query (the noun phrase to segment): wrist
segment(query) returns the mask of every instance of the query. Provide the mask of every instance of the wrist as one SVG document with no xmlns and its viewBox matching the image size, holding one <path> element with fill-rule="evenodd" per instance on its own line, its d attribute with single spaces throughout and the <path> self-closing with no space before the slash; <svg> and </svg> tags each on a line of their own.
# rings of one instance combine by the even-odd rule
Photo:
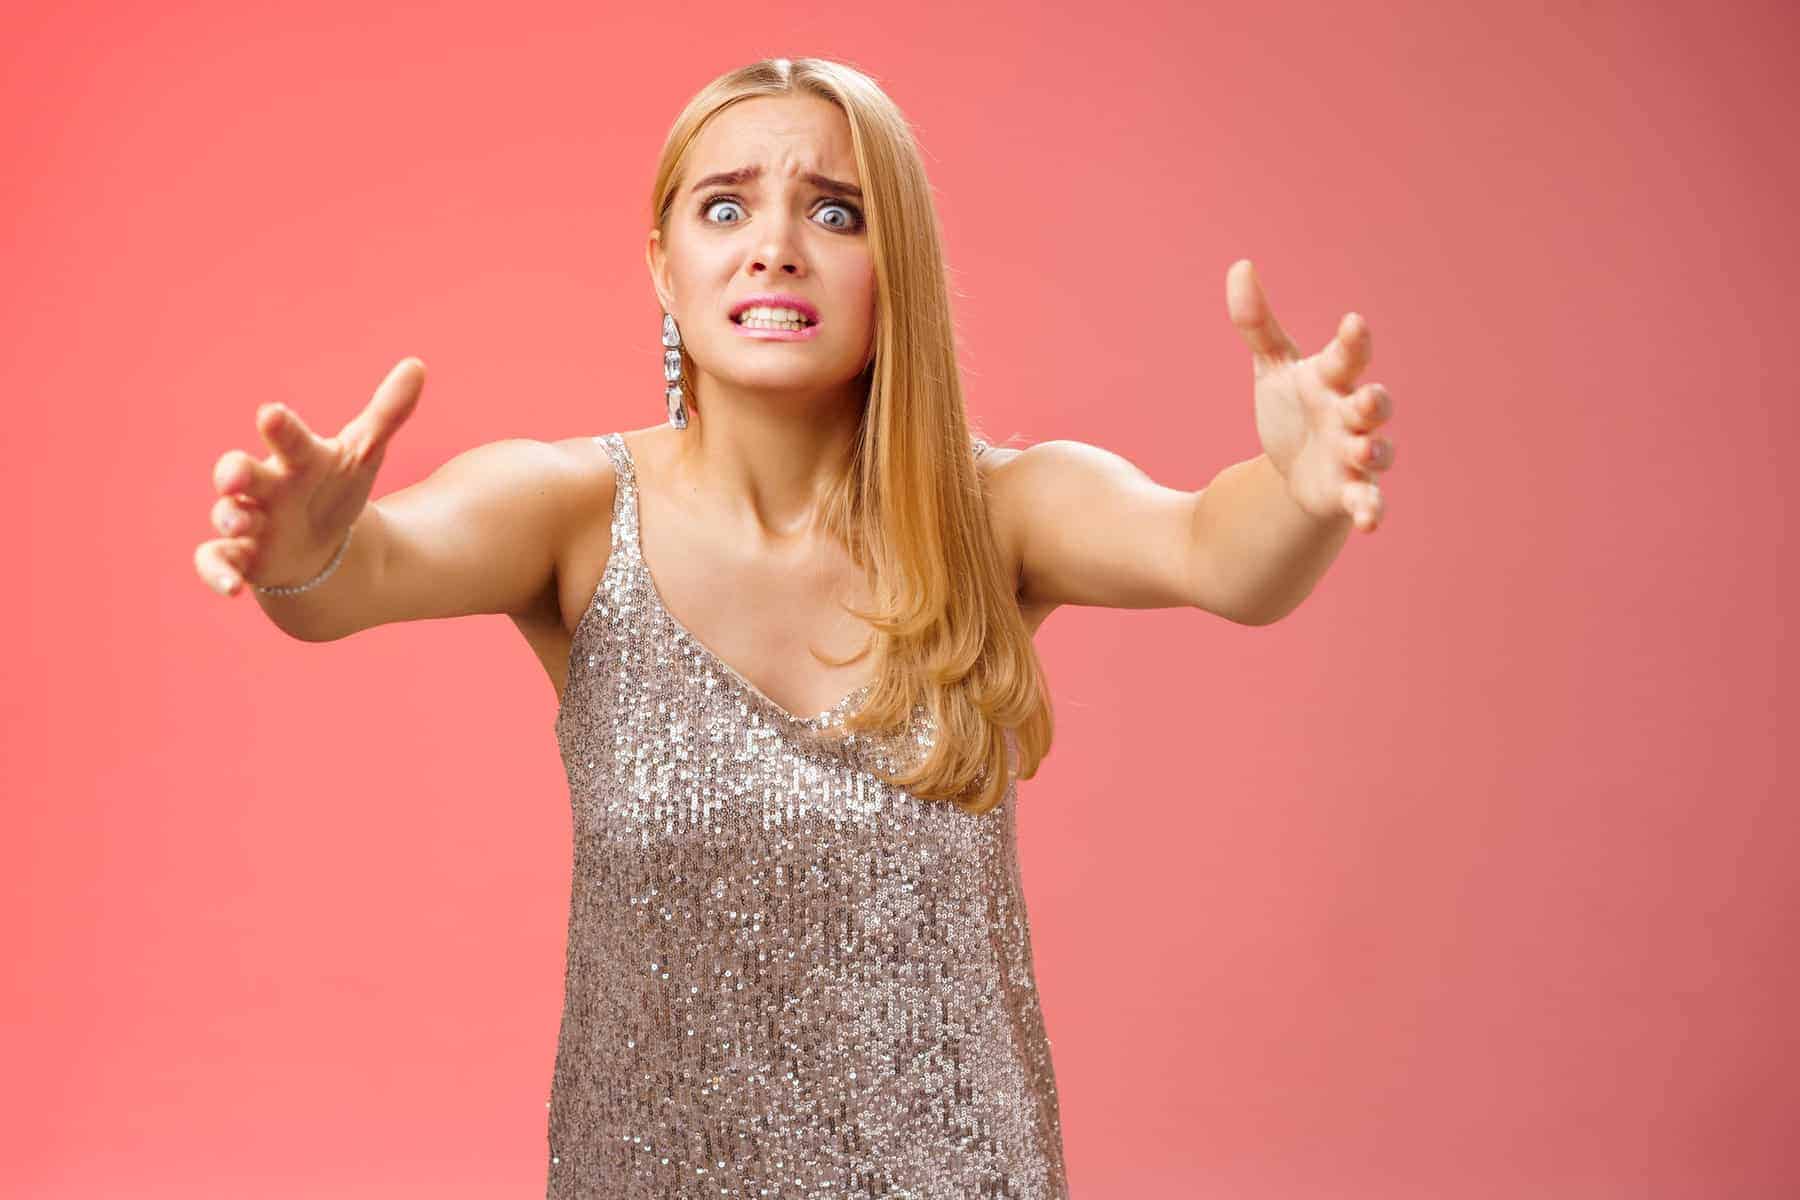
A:
<svg viewBox="0 0 1800 1200">
<path fill-rule="evenodd" d="M 251 587 L 257 592 L 270 595 L 291 595 L 308 591 L 320 585 L 334 573 L 341 563 L 355 530 L 354 521 L 347 530 L 332 556 L 321 569 L 310 578 L 302 582 L 285 585 L 265 585 L 252 582 Z"/>
</svg>

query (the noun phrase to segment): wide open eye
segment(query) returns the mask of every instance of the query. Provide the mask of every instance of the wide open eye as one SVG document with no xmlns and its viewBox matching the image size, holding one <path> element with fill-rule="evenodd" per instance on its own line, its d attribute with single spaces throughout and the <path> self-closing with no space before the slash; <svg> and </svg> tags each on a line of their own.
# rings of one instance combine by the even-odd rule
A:
<svg viewBox="0 0 1800 1200">
<path fill-rule="evenodd" d="M 863 224 L 863 217 L 860 211 L 853 205 L 840 201 L 831 201 L 821 207 L 820 212 L 836 208 L 849 214 L 845 221 L 829 225 L 830 228 L 848 231 L 853 231 L 861 228 Z"/>
<path fill-rule="evenodd" d="M 865 219 L 861 211 L 856 205 L 840 200 L 828 200 L 815 209 L 815 214 L 837 208 L 849 215 L 845 218 L 822 222 L 829 230 L 845 232 L 856 232 L 864 229 Z M 726 221 L 713 219 L 711 215 L 714 209 L 723 205 L 743 211 L 743 206 L 739 197 L 728 195 L 715 195 L 701 202 L 700 215 L 703 222 L 721 226 L 741 222 L 742 218 Z"/>
<path fill-rule="evenodd" d="M 722 204 L 741 209 L 741 205 L 736 199 L 728 197 L 716 197 L 703 202 L 701 213 L 702 219 L 716 224 L 721 222 L 712 222 L 708 214 L 716 207 Z M 735 222 L 722 222 L 724 223 L 737 223 Z"/>
</svg>

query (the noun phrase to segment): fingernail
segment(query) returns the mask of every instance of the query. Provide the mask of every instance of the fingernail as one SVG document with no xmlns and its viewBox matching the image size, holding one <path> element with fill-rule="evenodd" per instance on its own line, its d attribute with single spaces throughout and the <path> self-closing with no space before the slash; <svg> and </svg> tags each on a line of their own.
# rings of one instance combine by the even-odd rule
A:
<svg viewBox="0 0 1800 1200">
<path fill-rule="evenodd" d="M 229 595 L 235 582 L 234 577 L 228 574 L 221 574 L 215 578 L 215 588 L 223 595 Z"/>
</svg>

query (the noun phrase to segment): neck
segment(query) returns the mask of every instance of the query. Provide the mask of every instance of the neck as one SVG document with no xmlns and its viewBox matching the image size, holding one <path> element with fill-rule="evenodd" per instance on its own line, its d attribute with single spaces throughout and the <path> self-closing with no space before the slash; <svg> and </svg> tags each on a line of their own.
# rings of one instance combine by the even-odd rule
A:
<svg viewBox="0 0 1800 1200">
<path fill-rule="evenodd" d="M 766 545 L 807 539 L 817 531 L 826 494 L 846 468 L 855 447 L 866 390 L 863 379 L 819 391 L 750 389 L 701 374 L 687 428 L 676 436 L 678 486 L 720 513 L 745 537 Z"/>
</svg>

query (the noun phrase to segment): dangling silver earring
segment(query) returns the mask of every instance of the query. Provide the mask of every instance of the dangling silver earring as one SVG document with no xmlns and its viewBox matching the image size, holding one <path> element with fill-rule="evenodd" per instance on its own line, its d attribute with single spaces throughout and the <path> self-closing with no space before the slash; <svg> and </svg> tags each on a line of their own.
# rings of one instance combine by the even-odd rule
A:
<svg viewBox="0 0 1800 1200">
<path fill-rule="evenodd" d="M 665 311 L 664 315 L 661 340 L 664 347 L 664 368 L 666 385 L 666 397 L 669 423 L 677 429 L 685 429 L 689 421 L 683 390 L 681 341 L 679 331 L 673 316 Z"/>
</svg>

